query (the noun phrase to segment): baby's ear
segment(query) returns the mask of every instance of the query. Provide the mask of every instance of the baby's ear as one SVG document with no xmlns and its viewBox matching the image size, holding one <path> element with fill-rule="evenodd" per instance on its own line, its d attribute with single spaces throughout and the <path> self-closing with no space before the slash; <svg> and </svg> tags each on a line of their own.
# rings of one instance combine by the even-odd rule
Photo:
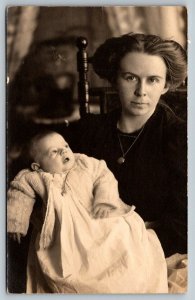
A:
<svg viewBox="0 0 195 300">
<path fill-rule="evenodd" d="M 37 171 L 39 170 L 40 166 L 38 163 L 33 162 L 31 165 L 32 170 Z"/>
</svg>

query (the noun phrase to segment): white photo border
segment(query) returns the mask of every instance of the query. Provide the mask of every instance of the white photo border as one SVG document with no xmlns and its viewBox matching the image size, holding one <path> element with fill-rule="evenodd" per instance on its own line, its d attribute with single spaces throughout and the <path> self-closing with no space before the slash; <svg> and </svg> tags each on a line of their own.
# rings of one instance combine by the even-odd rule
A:
<svg viewBox="0 0 195 300">
<path fill-rule="evenodd" d="M 0 218 L 1 225 L 0 246 L 0 299 L 7 299 L 12 297 L 16 300 L 26 299 L 28 297 L 35 299 L 63 299 L 87 299 L 94 300 L 98 299 L 102 300 L 139 299 L 155 299 L 167 300 L 173 299 L 192 300 L 195 294 L 195 287 L 193 283 L 195 282 L 195 239 L 192 238 L 195 237 L 195 186 L 194 182 L 195 174 L 195 103 L 194 81 L 195 75 L 195 32 L 194 27 L 195 5 L 195 0 L 177 1 L 147 1 L 141 0 L 132 1 L 124 0 L 118 1 L 110 0 L 104 1 L 98 0 L 74 0 L 70 1 L 40 0 L 25 0 L 21 1 L 15 0 L 0 0 L 0 38 L 1 42 L 0 53 L 0 83 L 1 89 L 0 100 L 0 140 L 1 144 L 0 151 L 0 197 L 1 201 Z M 53 294 L 37 295 L 15 294 L 6 294 L 6 243 L 5 230 L 6 218 L 5 214 L 6 184 L 6 112 L 6 92 L 5 90 L 6 82 L 5 39 L 6 6 L 21 6 L 23 5 L 52 6 L 94 6 L 117 5 L 133 5 L 137 6 L 164 5 L 179 5 L 186 6 L 188 10 L 188 91 L 188 221 L 188 241 L 189 247 L 188 251 L 189 257 L 189 266 L 188 291 L 186 294 L 176 295 L 166 294 L 168 295 L 146 295 L 136 294 L 128 295 L 59 295 Z"/>
</svg>

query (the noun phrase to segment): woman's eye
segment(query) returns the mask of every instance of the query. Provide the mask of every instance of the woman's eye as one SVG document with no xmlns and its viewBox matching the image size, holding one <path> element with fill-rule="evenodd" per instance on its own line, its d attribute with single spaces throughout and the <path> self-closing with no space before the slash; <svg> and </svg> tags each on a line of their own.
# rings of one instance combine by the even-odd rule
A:
<svg viewBox="0 0 195 300">
<path fill-rule="evenodd" d="M 152 83 L 156 83 L 159 82 L 159 79 L 155 77 L 152 77 L 148 80 Z"/>
<path fill-rule="evenodd" d="M 136 77 L 132 75 L 130 75 L 126 77 L 126 80 L 129 81 L 135 81 L 136 79 Z"/>
</svg>

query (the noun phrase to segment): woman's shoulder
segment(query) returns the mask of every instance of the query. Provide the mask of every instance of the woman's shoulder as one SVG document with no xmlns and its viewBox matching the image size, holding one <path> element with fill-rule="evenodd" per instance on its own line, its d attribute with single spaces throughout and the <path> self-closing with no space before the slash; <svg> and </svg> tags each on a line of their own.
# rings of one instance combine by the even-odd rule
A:
<svg viewBox="0 0 195 300">
<path fill-rule="evenodd" d="M 76 152 L 83 152 L 87 154 L 92 155 L 93 152 L 94 154 L 94 148 L 96 148 L 99 143 L 102 145 L 106 139 L 110 134 L 113 130 L 113 126 L 115 128 L 117 120 L 116 114 L 117 114 L 115 111 L 107 114 L 88 114 L 84 117 L 79 120 L 74 126 L 70 128 L 71 132 L 71 146 L 75 153 Z"/>
<path fill-rule="evenodd" d="M 182 165 L 182 162 L 186 161 L 187 153 L 186 155 L 187 147 L 187 125 L 186 121 L 178 117 L 169 107 L 165 106 L 162 105 L 160 108 L 162 116 L 163 124 L 163 146 L 165 150 L 166 155 L 169 161 L 173 161 L 174 162 L 176 161 Z"/>
<path fill-rule="evenodd" d="M 162 123 L 163 127 L 167 134 L 181 133 L 182 132 L 186 134 L 187 126 L 187 122 L 183 119 L 176 115 L 176 114 L 168 105 L 161 103 L 160 103 L 157 108 L 157 115 L 159 115 Z"/>
<path fill-rule="evenodd" d="M 91 114 L 93 113 L 88 114 L 84 117 L 79 120 L 78 123 L 80 125 L 93 126 L 97 126 L 95 125 L 102 124 L 100 125 L 111 123 L 117 119 L 119 115 L 119 111 L 117 110 L 116 110 L 103 114 Z"/>
</svg>

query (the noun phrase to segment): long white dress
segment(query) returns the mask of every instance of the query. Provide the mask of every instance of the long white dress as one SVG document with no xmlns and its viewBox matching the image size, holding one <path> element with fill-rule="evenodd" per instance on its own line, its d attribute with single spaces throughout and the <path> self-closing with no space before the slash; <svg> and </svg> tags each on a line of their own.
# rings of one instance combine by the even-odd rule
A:
<svg viewBox="0 0 195 300">
<path fill-rule="evenodd" d="M 7 223 L 8 232 L 20 232 L 25 235 L 28 229 L 29 219 L 38 193 L 43 202 L 44 220 L 39 229 L 34 229 L 29 250 L 27 273 L 27 293 L 149 293 L 168 293 L 166 261 L 159 240 L 153 230 L 147 230 L 141 217 L 131 208 L 123 203 L 119 197 L 117 181 L 106 165 L 104 161 L 99 161 L 81 154 L 76 154 L 76 165 L 70 170 L 62 174 L 51 174 L 43 172 L 33 172 L 29 170 L 22 170 L 12 183 L 8 194 Z M 93 206 L 102 203 L 107 203 L 117 208 L 109 218 L 95 219 L 91 216 Z"/>
<path fill-rule="evenodd" d="M 108 218 L 100 219 L 94 219 L 80 201 L 75 197 L 74 192 L 70 188 L 63 196 L 54 184 L 50 186 L 49 195 L 50 209 L 48 212 L 47 220 L 52 219 L 50 214 L 55 214 L 55 225 L 51 232 L 50 222 L 45 220 L 41 233 L 36 238 L 36 242 L 31 242 L 31 247 L 28 264 L 28 276 L 27 293 L 88 293 L 92 294 L 97 293 L 168 293 L 167 272 L 166 261 L 159 241 L 153 230 L 146 230 L 144 222 L 138 214 L 132 209 L 128 212 L 120 216 L 114 215 Z M 52 241 L 48 244 L 44 237 L 52 236 Z"/>
</svg>

